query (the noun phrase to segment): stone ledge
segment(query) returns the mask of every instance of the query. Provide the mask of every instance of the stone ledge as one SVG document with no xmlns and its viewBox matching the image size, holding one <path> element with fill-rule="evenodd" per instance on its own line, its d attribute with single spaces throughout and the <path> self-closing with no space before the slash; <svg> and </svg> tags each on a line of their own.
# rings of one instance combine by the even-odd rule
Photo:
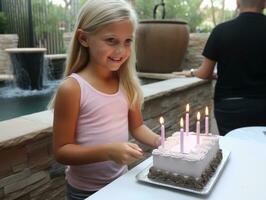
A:
<svg viewBox="0 0 266 200">
<path fill-rule="evenodd" d="M 0 149 L 6 148 L 8 147 L 17 145 L 22 142 L 36 138 L 36 137 L 40 137 L 46 133 L 51 132 L 52 126 L 53 117 L 53 113 L 50 111 L 44 111 L 42 112 L 36 113 L 15 118 L 8 120 L 7 120 L 0 122 L 0 128 L 1 132 L 0 137 Z"/>
<path fill-rule="evenodd" d="M 0 122 L 0 128 L 1 132 L 0 137 L 0 149 L 6 148 L 10 146 L 14 146 L 26 141 L 40 137 L 44 136 L 44 135 L 49 133 L 52 129 L 53 117 L 53 112 L 50 110 L 46 111 L 23 116 Z M 144 97 L 145 101 L 151 100 L 161 96 L 166 96 L 172 93 L 181 91 L 201 85 L 206 83 L 209 81 L 204 81 L 200 79 L 196 78 L 175 78 L 150 84 L 144 85 L 142 87 L 144 93 Z"/>
<path fill-rule="evenodd" d="M 41 52 L 45 52 L 48 50 L 45 48 L 9 48 L 5 49 L 6 52 L 13 53 L 36 53 Z"/>
<path fill-rule="evenodd" d="M 181 78 L 176 78 L 158 82 L 145 85 L 142 86 L 143 91 L 144 93 L 144 97 L 145 101 L 146 101 L 157 98 L 157 97 L 167 95 L 167 94 L 180 91 L 195 87 L 199 85 L 205 84 L 211 81 L 203 80 L 202 80 L 198 78 L 183 78 L 179 77 Z"/>
<path fill-rule="evenodd" d="M 141 72 L 137 72 L 138 77 L 143 78 L 147 78 L 154 79 L 163 80 L 170 79 L 178 77 L 178 76 L 172 73 L 151 73 Z"/>
<path fill-rule="evenodd" d="M 0 74 L 0 81 L 10 81 L 14 80 L 14 76 L 10 74 Z"/>
<path fill-rule="evenodd" d="M 51 60 L 62 59 L 66 59 L 67 58 L 67 54 L 48 54 L 44 56 L 46 57 L 44 58 L 53 59 Z"/>
</svg>

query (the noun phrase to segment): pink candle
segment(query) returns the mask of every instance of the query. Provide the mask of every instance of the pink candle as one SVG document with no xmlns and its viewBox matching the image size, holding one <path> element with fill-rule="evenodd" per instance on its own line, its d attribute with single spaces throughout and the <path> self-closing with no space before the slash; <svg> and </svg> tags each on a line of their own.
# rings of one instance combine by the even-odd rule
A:
<svg viewBox="0 0 266 200">
<path fill-rule="evenodd" d="M 209 115 L 208 107 L 206 105 L 205 112 L 205 134 L 209 134 L 209 119 L 208 115 Z"/>
<path fill-rule="evenodd" d="M 189 107 L 190 109 L 189 104 L 186 105 L 186 109 L 185 124 L 185 131 L 187 136 L 188 136 L 189 130 Z"/>
<path fill-rule="evenodd" d="M 165 136 L 165 132 L 164 119 L 163 117 L 160 117 L 161 131 L 161 145 L 164 149 Z"/>
<path fill-rule="evenodd" d="M 200 112 L 198 112 L 197 115 L 196 129 L 197 143 L 198 145 L 200 142 Z"/>
<path fill-rule="evenodd" d="M 183 153 L 184 153 L 184 135 L 183 122 L 183 118 L 181 118 L 180 123 L 180 152 Z"/>
</svg>

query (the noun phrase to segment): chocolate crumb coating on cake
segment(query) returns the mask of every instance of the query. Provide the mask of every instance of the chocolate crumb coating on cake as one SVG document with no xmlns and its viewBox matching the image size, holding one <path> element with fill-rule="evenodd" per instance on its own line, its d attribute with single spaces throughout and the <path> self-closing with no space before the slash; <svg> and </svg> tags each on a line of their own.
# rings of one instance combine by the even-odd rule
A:
<svg viewBox="0 0 266 200">
<path fill-rule="evenodd" d="M 189 188 L 197 190 L 202 190 L 209 180 L 212 177 L 220 163 L 223 157 L 222 155 L 222 151 L 220 148 L 217 152 L 215 157 L 211 162 L 209 166 L 203 173 L 200 178 L 195 179 L 197 178 L 187 176 L 183 176 L 179 175 L 178 174 L 163 170 L 152 167 L 149 169 L 148 178 L 153 179 L 151 180 L 155 181 L 172 185 L 176 186 Z"/>
</svg>

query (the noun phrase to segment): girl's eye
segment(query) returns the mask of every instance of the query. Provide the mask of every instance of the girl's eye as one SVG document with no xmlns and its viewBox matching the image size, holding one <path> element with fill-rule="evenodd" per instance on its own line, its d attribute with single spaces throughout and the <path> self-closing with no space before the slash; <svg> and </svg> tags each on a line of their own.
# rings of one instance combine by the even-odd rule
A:
<svg viewBox="0 0 266 200">
<path fill-rule="evenodd" d="M 132 41 L 132 39 L 127 39 L 125 42 L 126 45 L 131 45 Z"/>
<path fill-rule="evenodd" d="M 116 42 L 115 38 L 108 38 L 107 37 L 106 42 L 110 44 L 115 44 Z"/>
</svg>

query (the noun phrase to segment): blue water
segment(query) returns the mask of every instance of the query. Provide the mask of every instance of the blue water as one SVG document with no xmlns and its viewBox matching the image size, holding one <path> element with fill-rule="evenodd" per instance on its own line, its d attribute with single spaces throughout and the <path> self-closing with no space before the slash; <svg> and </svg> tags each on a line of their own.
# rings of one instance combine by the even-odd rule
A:
<svg viewBox="0 0 266 200">
<path fill-rule="evenodd" d="M 46 110 L 49 102 L 54 93 L 55 90 L 59 82 L 60 81 L 48 81 L 44 86 L 44 90 L 22 90 L 18 88 L 13 85 L 3 85 L 5 84 L 0 85 L 0 121 L 6 120 L 24 115 L 25 115 Z"/>
<path fill-rule="evenodd" d="M 0 83 L 0 121 L 11 119 L 17 117 L 42 111 L 47 110 L 47 106 L 57 87 L 60 81 L 60 80 L 56 81 L 45 81 L 44 85 L 44 89 L 40 90 L 23 90 L 18 88 L 13 84 Z M 141 78 L 141 84 L 143 85 L 159 81 L 155 79 L 151 79 Z"/>
</svg>

